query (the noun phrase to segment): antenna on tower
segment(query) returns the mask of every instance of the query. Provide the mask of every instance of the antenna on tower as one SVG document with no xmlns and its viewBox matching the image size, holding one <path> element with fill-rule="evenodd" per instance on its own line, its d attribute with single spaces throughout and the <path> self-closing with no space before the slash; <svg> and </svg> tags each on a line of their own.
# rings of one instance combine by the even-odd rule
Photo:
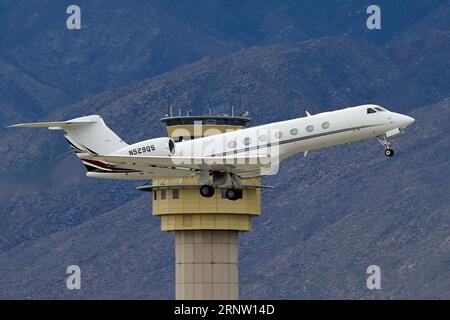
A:
<svg viewBox="0 0 450 320">
<path fill-rule="evenodd" d="M 167 106 L 168 116 L 172 116 L 171 108 L 168 95 L 166 95 L 166 100 Z"/>
<path fill-rule="evenodd" d="M 242 115 L 243 114 L 247 111 L 243 109 L 242 102 L 242 97 L 240 94 L 239 99 L 238 105 L 239 111 Z"/>
</svg>

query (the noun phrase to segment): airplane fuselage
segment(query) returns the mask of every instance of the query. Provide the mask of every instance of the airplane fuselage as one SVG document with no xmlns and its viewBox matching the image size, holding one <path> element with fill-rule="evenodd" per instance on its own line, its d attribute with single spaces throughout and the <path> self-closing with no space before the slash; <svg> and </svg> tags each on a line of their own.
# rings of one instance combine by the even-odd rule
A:
<svg viewBox="0 0 450 320">
<path fill-rule="evenodd" d="M 298 153 L 319 149 L 335 145 L 382 136 L 391 131 L 393 136 L 400 133 L 415 120 L 404 115 L 388 111 L 380 106 L 372 105 L 364 105 L 330 112 L 326 112 L 310 116 L 253 127 L 181 142 L 176 144 L 175 155 L 180 156 L 190 155 L 207 157 L 230 156 L 242 154 L 246 155 L 276 152 L 280 161 Z M 368 113 L 369 108 L 374 113 Z"/>
<path fill-rule="evenodd" d="M 301 152 L 306 152 L 335 145 L 377 137 L 385 149 L 385 155 L 390 157 L 395 153 L 389 146 L 388 138 L 403 133 L 405 128 L 414 122 L 414 118 L 389 111 L 379 105 L 363 105 L 344 109 L 312 115 L 308 113 L 305 117 L 226 132 L 224 133 L 217 129 L 203 130 L 200 124 L 194 124 L 194 134 L 197 138 L 178 142 L 168 137 L 155 138 L 128 145 L 107 126 L 99 115 L 86 116 L 64 121 L 18 124 L 12 127 L 47 127 L 53 130 L 63 130 L 71 147 L 89 171 L 85 174 L 90 177 L 112 179 L 147 179 L 184 177 L 198 175 L 203 186 L 201 193 L 205 196 L 212 196 L 209 178 L 213 177 L 213 184 L 226 174 L 231 179 L 235 188 L 239 177 L 257 177 L 269 174 L 274 171 L 282 160 Z M 171 136 L 182 137 L 186 135 L 186 130 L 180 132 L 172 131 Z"/>
</svg>

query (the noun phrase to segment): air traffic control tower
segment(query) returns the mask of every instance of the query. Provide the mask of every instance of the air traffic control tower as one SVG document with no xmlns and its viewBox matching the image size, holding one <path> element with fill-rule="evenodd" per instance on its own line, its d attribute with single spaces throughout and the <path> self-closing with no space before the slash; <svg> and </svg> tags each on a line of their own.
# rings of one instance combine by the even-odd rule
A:
<svg viewBox="0 0 450 320">
<path fill-rule="evenodd" d="M 152 215 L 161 217 L 161 230 L 175 232 L 176 290 L 176 299 L 238 299 L 238 232 L 251 231 L 251 219 L 261 213 L 259 179 L 241 180 L 243 189 L 242 198 L 234 201 L 226 199 L 225 190 L 217 187 L 212 197 L 202 197 L 199 192 L 198 176 L 186 178 L 164 179 L 154 179 L 150 189 L 153 193 L 153 208 Z M 243 128 L 250 119 L 246 117 L 224 116 L 180 116 L 162 118 L 161 121 L 167 125 L 168 135 L 176 141 L 183 139 L 194 139 L 200 137 Z M 201 122 L 201 130 L 197 129 Z"/>
</svg>

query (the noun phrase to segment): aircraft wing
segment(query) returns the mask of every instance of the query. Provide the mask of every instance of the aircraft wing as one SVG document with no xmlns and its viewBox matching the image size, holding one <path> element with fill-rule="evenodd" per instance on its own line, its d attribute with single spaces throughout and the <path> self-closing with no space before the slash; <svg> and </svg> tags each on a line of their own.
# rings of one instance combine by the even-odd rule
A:
<svg viewBox="0 0 450 320">
<path fill-rule="evenodd" d="M 178 157 L 138 156 L 99 155 L 98 155 L 91 155 L 92 159 L 108 163 L 114 165 L 127 165 L 127 167 L 136 167 L 137 170 L 141 170 L 146 167 L 163 168 L 186 171 L 186 169 L 198 171 L 203 170 L 207 170 L 237 173 L 254 171 L 262 168 L 271 166 L 271 158 L 267 156 L 260 156 L 234 157 L 230 156 L 224 157 Z"/>
</svg>

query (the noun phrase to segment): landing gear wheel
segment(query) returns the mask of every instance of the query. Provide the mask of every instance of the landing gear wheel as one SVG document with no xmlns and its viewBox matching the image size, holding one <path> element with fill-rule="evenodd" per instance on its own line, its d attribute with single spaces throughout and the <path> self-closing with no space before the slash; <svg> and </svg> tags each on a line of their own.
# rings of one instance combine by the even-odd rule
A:
<svg viewBox="0 0 450 320">
<path fill-rule="evenodd" d="M 390 157 L 392 157 L 394 154 L 394 150 L 390 148 L 390 143 L 387 139 L 386 135 L 380 135 L 382 136 L 377 136 L 378 141 L 384 146 L 384 152 L 385 156 Z"/>
<path fill-rule="evenodd" d="M 201 195 L 204 197 L 208 197 L 208 198 L 213 196 L 215 192 L 215 190 L 213 186 L 209 185 L 202 185 L 199 190 Z"/>
<path fill-rule="evenodd" d="M 387 157 L 392 157 L 394 154 L 394 150 L 389 148 L 386 148 L 384 152 Z"/>
<path fill-rule="evenodd" d="M 235 201 L 242 197 L 242 190 L 233 188 L 230 188 L 226 190 L 226 198 L 229 200 Z"/>
</svg>

